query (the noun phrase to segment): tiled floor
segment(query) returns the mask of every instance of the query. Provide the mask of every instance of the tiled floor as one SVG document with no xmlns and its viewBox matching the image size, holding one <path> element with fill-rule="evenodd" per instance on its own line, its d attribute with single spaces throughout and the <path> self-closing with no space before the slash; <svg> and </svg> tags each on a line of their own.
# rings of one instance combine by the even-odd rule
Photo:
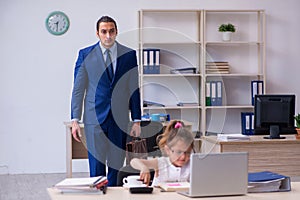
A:
<svg viewBox="0 0 300 200">
<path fill-rule="evenodd" d="M 46 189 L 52 186 L 62 180 L 66 178 L 66 173 L 60 174 L 31 174 L 9 175 L 0 175 L 0 200 L 51 200 L 47 193 Z M 90 175 L 87 173 L 73 173 L 73 177 L 87 177 Z"/>
</svg>

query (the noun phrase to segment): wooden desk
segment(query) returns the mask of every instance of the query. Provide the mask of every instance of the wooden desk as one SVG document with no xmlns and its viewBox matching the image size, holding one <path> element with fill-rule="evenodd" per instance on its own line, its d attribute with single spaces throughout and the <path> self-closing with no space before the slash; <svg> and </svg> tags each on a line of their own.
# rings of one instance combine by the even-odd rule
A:
<svg viewBox="0 0 300 200">
<path fill-rule="evenodd" d="M 269 170 L 275 172 L 289 176 L 300 176 L 300 140 L 295 139 L 295 135 L 285 135 L 287 139 L 275 139 L 271 140 L 263 139 L 263 136 L 251 136 L 249 141 L 217 141 L 217 136 L 204 136 L 201 141 L 203 142 L 201 151 L 204 153 L 217 152 L 249 152 L 249 172 L 253 172 Z"/>
<path fill-rule="evenodd" d="M 121 187 L 109 187 L 107 190 L 107 194 L 103 195 L 91 194 L 73 194 L 75 193 L 67 194 L 62 194 L 58 191 L 52 188 L 47 189 L 48 193 L 52 200 L 100 200 L 98 199 L 105 200 L 113 200 L 117 199 L 121 200 L 142 200 L 140 199 L 147 200 L 173 200 L 192 199 L 181 195 L 175 192 L 161 192 L 156 187 L 152 194 L 131 194 L 128 190 Z M 300 182 L 291 182 L 292 191 L 288 192 L 283 192 L 261 193 L 251 193 L 241 196 L 212 197 L 202 198 L 200 200 L 254 200 L 258 199 L 263 200 L 300 200 Z"/>
<path fill-rule="evenodd" d="M 72 126 L 71 122 L 64 122 L 64 124 L 66 128 L 66 174 L 68 178 L 72 177 L 72 160 L 75 159 L 87 159 L 88 157 L 86 145 L 85 134 L 84 129 L 84 125 L 82 124 L 80 124 L 81 131 L 82 137 L 82 142 L 80 143 L 73 139 L 71 132 L 71 126 Z"/>
</svg>

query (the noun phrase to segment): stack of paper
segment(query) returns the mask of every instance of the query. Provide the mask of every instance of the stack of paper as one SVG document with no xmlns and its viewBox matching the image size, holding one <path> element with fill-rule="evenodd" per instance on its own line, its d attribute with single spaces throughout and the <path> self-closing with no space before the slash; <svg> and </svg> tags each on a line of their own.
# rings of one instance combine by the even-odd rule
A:
<svg viewBox="0 0 300 200">
<path fill-rule="evenodd" d="M 189 189 L 190 185 L 190 183 L 188 182 L 162 182 L 164 183 L 159 183 L 158 185 L 162 190 L 167 192 L 178 191 L 187 191 Z"/>
<path fill-rule="evenodd" d="M 149 107 L 153 106 L 154 108 L 154 106 L 159 107 L 165 107 L 165 105 L 157 102 L 155 102 L 144 100 L 143 103 L 143 107 Z"/>
<path fill-rule="evenodd" d="M 256 182 L 249 182 L 248 185 L 248 191 L 249 193 L 260 192 L 274 192 L 279 190 L 281 183 L 281 181 L 284 179 L 277 179 L 275 180 L 268 181 Z"/>
<path fill-rule="evenodd" d="M 108 181 L 106 177 L 104 176 L 98 176 L 98 177 L 78 178 L 67 178 L 56 184 L 54 187 L 64 193 L 73 192 L 92 193 L 105 193 Z"/>
<path fill-rule="evenodd" d="M 186 67 L 188 68 L 183 68 L 170 70 L 170 73 L 173 74 L 196 74 L 196 68 L 194 67 Z"/>
<path fill-rule="evenodd" d="M 244 140 L 250 140 L 250 136 L 239 134 L 218 134 L 217 137 L 218 140 L 223 141 L 229 141 Z"/>
<path fill-rule="evenodd" d="M 196 102 L 179 102 L 178 101 L 177 106 L 198 106 L 200 105 Z"/>
</svg>

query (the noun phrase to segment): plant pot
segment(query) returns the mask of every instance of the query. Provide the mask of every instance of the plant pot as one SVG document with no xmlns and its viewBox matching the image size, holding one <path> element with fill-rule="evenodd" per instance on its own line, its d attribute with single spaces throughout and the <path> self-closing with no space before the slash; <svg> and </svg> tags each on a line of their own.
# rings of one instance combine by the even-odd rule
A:
<svg viewBox="0 0 300 200">
<path fill-rule="evenodd" d="M 233 32 L 221 32 L 223 33 L 222 37 L 223 41 L 231 41 L 232 33 Z"/>
<path fill-rule="evenodd" d="M 297 133 L 296 138 L 299 139 L 300 139 L 300 128 L 296 128 Z"/>
</svg>

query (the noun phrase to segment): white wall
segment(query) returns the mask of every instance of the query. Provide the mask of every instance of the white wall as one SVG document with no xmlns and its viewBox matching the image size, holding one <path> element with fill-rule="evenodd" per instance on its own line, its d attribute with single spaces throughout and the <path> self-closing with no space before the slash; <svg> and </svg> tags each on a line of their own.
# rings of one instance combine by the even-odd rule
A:
<svg viewBox="0 0 300 200">
<path fill-rule="evenodd" d="M 300 52 L 299 25 L 300 13 L 298 9 L 300 5 L 300 1 L 294 0 L 187 0 L 112 0 L 108 1 L 94 0 L 50 0 L 0 0 L 0 25 L 1 29 L 0 46 L 0 53 L 2 62 L 0 66 L 0 90 L 1 94 L 0 103 L 0 173 L 42 173 L 65 172 L 65 130 L 63 122 L 69 120 L 70 100 L 70 94 L 72 86 L 74 62 L 77 56 L 78 49 L 97 42 L 95 35 L 95 24 L 98 18 L 105 14 L 113 16 L 119 24 L 119 38 L 122 42 L 135 48 L 137 44 L 136 30 L 138 24 L 137 10 L 143 9 L 265 9 L 267 14 L 267 85 L 269 93 L 294 93 L 298 95 L 297 102 L 297 111 L 299 112 L 300 98 L 298 57 Z M 71 22 L 70 30 L 64 36 L 54 36 L 49 34 L 45 27 L 45 20 L 48 14 L 56 10 L 64 11 L 69 17 Z M 78 164 L 78 170 L 86 171 L 86 164 Z"/>
</svg>

